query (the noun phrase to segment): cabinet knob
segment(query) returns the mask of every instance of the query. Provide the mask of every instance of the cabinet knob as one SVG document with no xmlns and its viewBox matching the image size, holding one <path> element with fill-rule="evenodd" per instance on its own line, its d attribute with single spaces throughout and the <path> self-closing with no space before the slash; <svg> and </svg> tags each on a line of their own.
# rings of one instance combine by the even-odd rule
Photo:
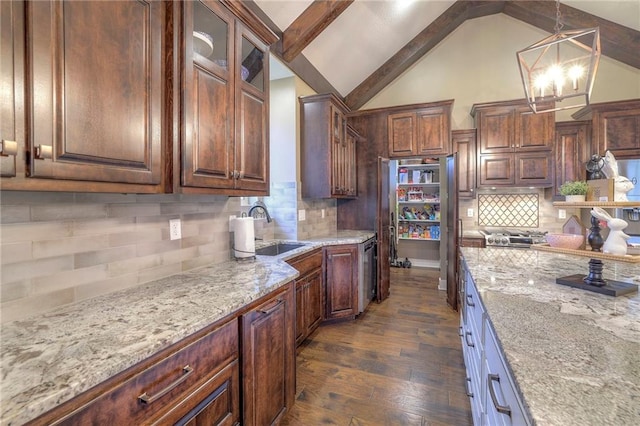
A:
<svg viewBox="0 0 640 426">
<path fill-rule="evenodd" d="M 13 156 L 17 155 L 18 147 L 17 142 L 13 141 L 6 140 L 2 140 L 0 143 L 0 155 L 5 156 Z"/>
<path fill-rule="evenodd" d="M 50 145 L 39 145 L 35 147 L 35 159 L 39 159 L 41 160 L 48 159 L 52 159 L 53 157 L 53 153 L 52 146 Z"/>
</svg>

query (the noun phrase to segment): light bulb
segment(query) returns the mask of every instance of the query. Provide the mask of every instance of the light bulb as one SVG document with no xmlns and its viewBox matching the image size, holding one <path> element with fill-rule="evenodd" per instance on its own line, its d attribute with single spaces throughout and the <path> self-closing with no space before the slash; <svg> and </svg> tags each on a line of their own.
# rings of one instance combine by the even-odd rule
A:
<svg viewBox="0 0 640 426">
<path fill-rule="evenodd" d="M 584 70 L 582 66 L 578 65 L 575 65 L 570 68 L 568 73 L 570 78 L 571 78 L 573 86 L 573 90 L 576 91 L 578 90 L 578 80 L 583 74 Z"/>
</svg>

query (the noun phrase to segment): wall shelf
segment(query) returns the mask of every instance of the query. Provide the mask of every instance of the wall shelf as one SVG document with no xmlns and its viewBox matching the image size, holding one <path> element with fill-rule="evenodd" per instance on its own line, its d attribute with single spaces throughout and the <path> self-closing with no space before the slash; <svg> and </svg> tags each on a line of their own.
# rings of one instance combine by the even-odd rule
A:
<svg viewBox="0 0 640 426">
<path fill-rule="evenodd" d="M 615 208 L 636 207 L 640 207 L 640 202 L 634 201 L 620 202 L 610 201 L 604 202 L 596 201 L 574 202 L 558 201 L 553 203 L 553 207 L 576 207 L 580 208 L 603 207 Z"/>
</svg>

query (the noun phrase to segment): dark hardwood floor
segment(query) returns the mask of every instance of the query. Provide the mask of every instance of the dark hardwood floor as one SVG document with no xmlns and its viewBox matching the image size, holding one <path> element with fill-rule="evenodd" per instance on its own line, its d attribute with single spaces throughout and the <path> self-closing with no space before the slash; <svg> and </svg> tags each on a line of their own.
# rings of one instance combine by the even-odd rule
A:
<svg viewBox="0 0 640 426">
<path fill-rule="evenodd" d="M 283 425 L 336 425 L 353 426 L 376 425 L 418 425 L 422 426 L 459 425 L 471 425 L 470 403 L 465 393 L 465 373 L 460 341 L 458 334 L 459 314 L 446 306 L 446 292 L 437 290 L 438 270 L 418 268 L 403 269 L 391 268 L 391 297 L 381 304 L 371 303 L 364 313 L 354 321 L 322 326 L 298 349 L 296 403 L 283 421 Z"/>
</svg>

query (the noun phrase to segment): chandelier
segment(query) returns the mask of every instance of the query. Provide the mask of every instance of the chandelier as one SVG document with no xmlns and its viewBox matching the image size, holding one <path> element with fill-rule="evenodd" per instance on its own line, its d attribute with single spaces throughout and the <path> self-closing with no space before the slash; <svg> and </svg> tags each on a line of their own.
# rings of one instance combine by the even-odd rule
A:
<svg viewBox="0 0 640 426">
<path fill-rule="evenodd" d="M 582 107 L 589 104 L 594 81 L 601 53 L 599 31 L 598 27 L 593 28 L 562 31 L 563 25 L 561 21 L 560 2 L 556 0 L 556 13 L 555 34 L 517 52 L 517 56 L 526 99 L 531 110 L 535 113 L 549 112 Z"/>
</svg>

